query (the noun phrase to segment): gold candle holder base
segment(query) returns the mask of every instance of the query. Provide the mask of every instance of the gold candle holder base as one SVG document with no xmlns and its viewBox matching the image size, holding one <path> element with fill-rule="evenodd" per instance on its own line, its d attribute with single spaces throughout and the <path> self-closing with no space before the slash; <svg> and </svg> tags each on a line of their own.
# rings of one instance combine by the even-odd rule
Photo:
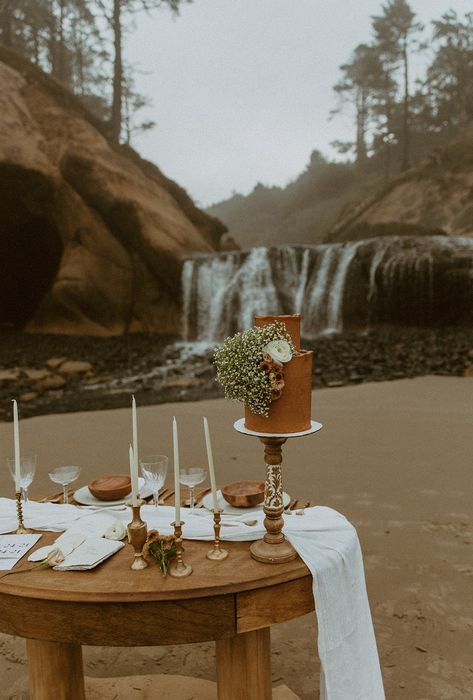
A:
<svg viewBox="0 0 473 700">
<path fill-rule="evenodd" d="M 221 524 L 220 526 L 221 519 L 222 509 L 213 509 L 214 519 L 214 530 L 215 536 L 214 541 L 213 548 L 209 550 L 206 556 L 209 560 L 220 561 L 226 559 L 228 555 L 228 551 L 221 548 L 220 543 L 220 537 L 219 539 Z"/>
<path fill-rule="evenodd" d="M 23 521 L 23 508 L 21 498 L 21 490 L 16 493 L 16 507 L 18 522 L 18 526 L 14 534 L 29 534 L 33 531 L 25 527 Z"/>
<path fill-rule="evenodd" d="M 128 541 L 133 547 L 135 551 L 133 561 L 130 567 L 133 570 L 143 570 L 149 565 L 143 555 L 143 547 L 147 538 L 147 524 L 141 519 L 140 510 L 142 504 L 143 506 L 144 501 L 140 500 L 136 504 L 130 503 L 127 504 L 132 508 L 132 521 L 127 525 Z"/>
<path fill-rule="evenodd" d="M 185 577 L 190 575 L 193 570 L 191 565 L 184 562 L 183 557 L 182 534 L 182 528 L 183 522 L 181 521 L 177 523 L 173 521 L 172 525 L 174 528 L 174 534 L 176 542 L 177 551 L 175 560 L 172 561 L 169 567 L 169 575 L 175 577 Z"/>
</svg>

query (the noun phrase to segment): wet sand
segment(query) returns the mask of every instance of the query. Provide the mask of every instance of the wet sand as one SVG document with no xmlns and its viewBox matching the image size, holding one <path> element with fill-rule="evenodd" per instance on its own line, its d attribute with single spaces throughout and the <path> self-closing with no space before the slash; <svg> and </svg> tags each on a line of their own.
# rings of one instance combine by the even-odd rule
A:
<svg viewBox="0 0 473 700">
<path fill-rule="evenodd" d="M 427 377 L 314 391 L 314 417 L 325 425 L 317 436 L 291 440 L 285 448 L 284 487 L 289 493 L 340 510 L 357 527 L 363 549 L 368 588 L 388 700 L 469 700 L 473 697 L 472 594 L 473 378 Z M 83 467 L 79 485 L 100 474 L 126 470 L 131 428 L 130 411 L 119 410 L 43 416 L 21 421 L 22 452 L 37 451 L 40 466 L 31 493 L 42 494 L 54 489 L 46 474 L 49 467 L 74 462 Z M 231 425 L 241 414 L 241 406 L 219 400 L 140 407 L 138 414 L 141 452 L 171 452 L 171 416 L 179 417 L 182 465 L 205 464 L 202 414 L 210 419 L 219 483 L 263 475 L 262 447 L 256 440 L 236 434 Z M 130 649 L 85 649 L 85 671 L 91 677 L 181 673 L 209 680 L 214 680 L 214 653 L 212 644 L 186 646 Z M 273 681 L 287 686 L 304 700 L 317 698 L 318 663 L 315 652 L 316 627 L 313 614 L 273 628 Z M 23 698 L 26 674 L 23 640 L 0 635 L 0 700 Z M 0 425 L 1 495 L 11 495 L 11 480 L 3 466 L 12 449 L 11 423 Z M 109 685 L 102 698 L 125 698 Z"/>
</svg>

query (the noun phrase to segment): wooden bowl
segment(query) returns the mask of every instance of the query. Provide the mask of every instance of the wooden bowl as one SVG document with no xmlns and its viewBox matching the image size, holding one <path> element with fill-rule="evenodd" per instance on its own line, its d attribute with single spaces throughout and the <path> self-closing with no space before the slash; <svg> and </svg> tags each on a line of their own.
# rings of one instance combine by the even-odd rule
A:
<svg viewBox="0 0 473 700">
<path fill-rule="evenodd" d="M 131 493 L 131 479 L 129 475 L 107 475 L 89 482 L 88 487 L 91 494 L 96 498 L 103 501 L 111 501 L 123 499 Z"/>
<path fill-rule="evenodd" d="M 224 499 L 231 505 L 238 508 L 244 508 L 253 507 L 263 502 L 264 498 L 264 481 L 245 480 L 226 485 L 222 487 L 221 492 Z"/>
</svg>

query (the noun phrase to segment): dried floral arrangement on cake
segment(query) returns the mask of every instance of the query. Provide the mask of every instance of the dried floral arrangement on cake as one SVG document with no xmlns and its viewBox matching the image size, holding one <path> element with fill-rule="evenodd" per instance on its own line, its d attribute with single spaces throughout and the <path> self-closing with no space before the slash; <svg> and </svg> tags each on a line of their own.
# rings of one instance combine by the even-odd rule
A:
<svg viewBox="0 0 473 700">
<path fill-rule="evenodd" d="M 254 414 L 268 417 L 271 403 L 281 397 L 284 387 L 284 364 L 291 360 L 295 351 L 294 344 L 283 322 L 277 321 L 259 327 L 254 327 L 226 339 L 221 347 L 215 351 L 214 356 L 217 372 L 217 380 L 223 388 L 226 398 L 239 401 L 247 405 Z"/>
</svg>

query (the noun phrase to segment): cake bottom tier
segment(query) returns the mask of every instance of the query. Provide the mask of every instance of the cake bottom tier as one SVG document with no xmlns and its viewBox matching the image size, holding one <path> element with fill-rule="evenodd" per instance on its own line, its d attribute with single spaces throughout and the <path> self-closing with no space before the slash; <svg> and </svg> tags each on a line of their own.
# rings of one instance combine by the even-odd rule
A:
<svg viewBox="0 0 473 700">
<path fill-rule="evenodd" d="M 264 433 L 284 434 L 308 430 L 311 426 L 312 355 L 312 351 L 301 351 L 284 366 L 284 377 L 285 385 L 280 398 L 271 403 L 268 418 L 255 414 L 245 405 L 245 427 L 249 430 Z"/>
</svg>

